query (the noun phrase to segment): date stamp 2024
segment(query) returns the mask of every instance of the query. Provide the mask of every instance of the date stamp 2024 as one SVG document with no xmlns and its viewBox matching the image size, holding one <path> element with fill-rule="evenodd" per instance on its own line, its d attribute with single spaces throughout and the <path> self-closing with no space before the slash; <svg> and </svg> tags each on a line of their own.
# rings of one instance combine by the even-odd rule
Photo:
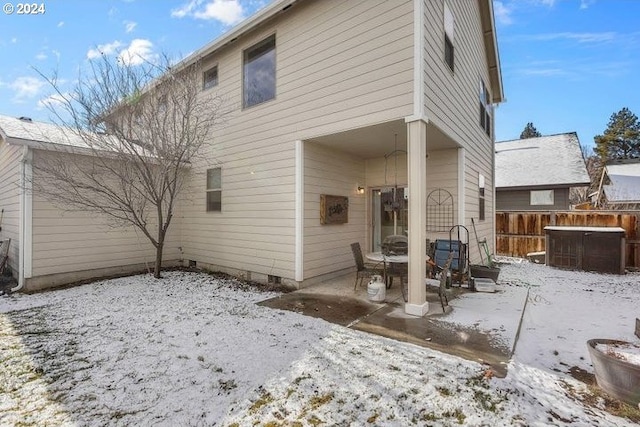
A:
<svg viewBox="0 0 640 427">
<path fill-rule="evenodd" d="M 3 12 L 7 15 L 41 15 L 45 14 L 46 10 L 45 3 L 14 3 L 8 2 L 3 5 Z"/>
</svg>

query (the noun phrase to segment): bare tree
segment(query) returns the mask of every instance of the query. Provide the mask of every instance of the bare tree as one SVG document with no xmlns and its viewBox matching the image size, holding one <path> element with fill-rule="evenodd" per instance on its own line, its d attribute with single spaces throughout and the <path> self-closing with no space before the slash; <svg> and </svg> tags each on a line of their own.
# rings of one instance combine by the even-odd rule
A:
<svg viewBox="0 0 640 427">
<path fill-rule="evenodd" d="M 133 226 L 145 235 L 156 250 L 154 277 L 160 278 L 165 239 L 173 217 L 177 198 L 184 186 L 188 167 L 204 150 L 211 140 L 211 132 L 220 119 L 221 99 L 211 91 L 202 92 L 202 69 L 198 63 L 173 67 L 167 57 L 156 63 L 115 59 L 103 55 L 97 60 L 91 62 L 88 73 L 81 74 L 73 90 L 66 93 L 56 78 L 46 78 L 55 92 L 48 105 L 55 117 L 62 138 L 54 152 L 34 164 L 33 190 L 61 209 L 100 213 L 114 226 Z"/>
<path fill-rule="evenodd" d="M 591 195 L 597 193 L 598 191 L 602 169 L 600 158 L 596 155 L 591 147 L 584 145 L 580 145 L 582 156 L 585 162 L 586 169 L 590 179 L 590 185 L 583 187 L 574 187 L 570 188 L 570 203 L 574 205 L 581 204 L 587 202 L 591 202 Z M 597 203 L 593 204 L 597 207 Z"/>
</svg>

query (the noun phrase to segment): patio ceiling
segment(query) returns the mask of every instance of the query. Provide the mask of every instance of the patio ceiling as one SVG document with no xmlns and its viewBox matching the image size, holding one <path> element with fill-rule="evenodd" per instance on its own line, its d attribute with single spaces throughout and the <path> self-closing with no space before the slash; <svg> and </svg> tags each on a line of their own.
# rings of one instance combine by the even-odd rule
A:
<svg viewBox="0 0 640 427">
<path fill-rule="evenodd" d="M 310 139 L 309 141 L 358 156 L 365 159 L 377 158 L 382 157 L 395 149 L 395 138 L 397 134 L 397 149 L 406 151 L 407 126 L 404 120 L 399 120 L 355 129 Z M 427 151 L 456 147 L 457 145 L 433 124 L 429 124 L 427 128 Z"/>
</svg>

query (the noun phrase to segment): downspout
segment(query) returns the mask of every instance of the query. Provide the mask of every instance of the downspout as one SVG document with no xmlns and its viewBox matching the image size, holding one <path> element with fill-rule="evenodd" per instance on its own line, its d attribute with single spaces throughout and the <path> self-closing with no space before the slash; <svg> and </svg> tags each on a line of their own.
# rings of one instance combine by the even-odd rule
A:
<svg viewBox="0 0 640 427">
<path fill-rule="evenodd" d="M 30 181 L 32 171 L 30 162 L 31 158 L 31 153 L 28 146 L 24 146 L 20 162 L 20 199 L 19 244 L 19 270 L 18 285 L 9 291 L 14 292 L 19 291 L 24 288 L 26 267 L 28 264 L 26 261 L 27 247 L 27 239 L 30 227 L 31 203 L 31 195 L 26 193 L 31 189 Z"/>
</svg>

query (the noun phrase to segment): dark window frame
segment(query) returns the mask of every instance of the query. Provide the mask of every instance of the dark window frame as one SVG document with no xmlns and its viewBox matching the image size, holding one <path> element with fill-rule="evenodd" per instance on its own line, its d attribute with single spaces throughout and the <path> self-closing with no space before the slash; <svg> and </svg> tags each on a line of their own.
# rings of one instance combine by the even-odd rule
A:
<svg viewBox="0 0 640 427">
<path fill-rule="evenodd" d="M 217 65 L 208 69 L 203 72 L 203 84 L 202 89 L 207 90 L 217 86 L 219 82 L 218 66 Z M 211 78 L 211 76 L 209 76 L 215 72 L 215 78 Z"/>
<path fill-rule="evenodd" d="M 479 105 L 479 121 L 480 125 L 490 139 L 492 136 L 492 125 L 491 127 L 492 114 L 491 95 L 490 95 L 486 86 L 483 79 L 480 79 L 481 85 L 480 84 Z"/>
<path fill-rule="evenodd" d="M 453 43 L 445 33 L 444 42 L 444 56 L 445 62 L 448 66 L 453 73 L 454 69 L 455 57 L 454 52 L 455 52 Z"/>
<path fill-rule="evenodd" d="M 276 98 L 276 35 L 272 34 L 243 51 L 242 75 L 243 79 L 242 86 L 243 108 L 249 108 L 253 106 L 258 105 Z M 253 74 L 258 71 L 266 72 L 271 81 L 263 79 L 259 80 Z M 254 67 L 263 67 L 257 69 Z"/>
<path fill-rule="evenodd" d="M 479 211 L 479 221 L 483 221 L 486 220 L 486 201 L 485 203 L 486 197 L 485 188 L 486 184 L 485 183 L 485 178 L 483 174 L 479 174 L 478 179 L 478 187 L 479 193 L 478 191 Z"/>
</svg>

